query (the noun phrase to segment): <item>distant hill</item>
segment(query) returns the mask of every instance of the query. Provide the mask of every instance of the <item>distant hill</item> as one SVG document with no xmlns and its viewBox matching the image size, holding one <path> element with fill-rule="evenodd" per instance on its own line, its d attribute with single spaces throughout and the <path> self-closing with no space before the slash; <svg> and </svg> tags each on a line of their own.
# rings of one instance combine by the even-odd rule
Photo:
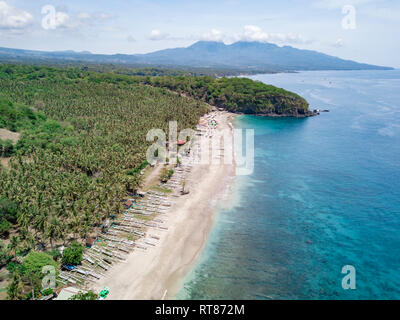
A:
<svg viewBox="0 0 400 320">
<path fill-rule="evenodd" d="M 313 70 L 389 70 L 393 68 L 360 63 L 342 59 L 315 51 L 298 49 L 290 46 L 281 47 L 271 43 L 249 42 L 242 41 L 227 45 L 221 42 L 199 41 L 188 47 L 182 48 L 167 49 L 146 54 L 135 54 L 131 55 L 123 54 L 105 55 L 86 52 L 65 51 L 51 52 L 26 50 L 18 49 L 0 48 L 0 61 L 9 61 L 13 62 L 24 61 L 33 62 L 37 61 L 42 62 L 70 62 L 105 63 L 127 65 L 148 65 L 173 67 L 171 66 L 189 67 L 235 69 L 245 71 L 266 71 L 271 72 Z"/>
<path fill-rule="evenodd" d="M 200 41 L 186 48 L 168 49 L 142 55 L 137 55 L 140 61 L 144 61 L 161 64 L 169 64 L 199 66 L 206 67 L 226 66 L 253 69 L 251 68 L 266 69 L 280 71 L 284 70 L 288 71 L 303 70 L 355 70 L 378 69 L 393 69 L 391 68 L 364 64 L 331 56 L 315 51 L 298 49 L 288 46 L 281 47 L 274 44 L 255 42 L 237 42 L 230 45 L 226 45 L 220 42 L 214 42 Z"/>
</svg>

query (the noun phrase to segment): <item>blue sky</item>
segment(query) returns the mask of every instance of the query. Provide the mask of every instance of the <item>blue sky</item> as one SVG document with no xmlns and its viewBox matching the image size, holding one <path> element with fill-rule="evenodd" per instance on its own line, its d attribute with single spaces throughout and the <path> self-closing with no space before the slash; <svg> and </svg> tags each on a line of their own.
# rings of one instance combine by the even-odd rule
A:
<svg viewBox="0 0 400 320">
<path fill-rule="evenodd" d="M 299 48 L 316 50 L 337 56 L 362 62 L 400 67 L 400 1 L 394 0 L 284 0 L 276 1 L 246 0 L 195 1 L 187 0 L 78 0 L 0 0 L 0 46 L 18 48 L 44 50 L 86 50 L 96 53 L 144 53 L 166 48 L 187 46 L 199 40 L 213 40 L 228 43 L 240 40 L 271 42 L 280 45 L 291 45 Z M 54 6 L 55 11 L 51 21 L 53 27 L 45 29 L 42 25 L 42 21 L 46 14 L 42 14 L 42 8 L 46 5 Z M 354 28 L 343 28 L 343 18 L 348 25 L 354 22 Z M 352 5 L 351 11 L 341 12 L 346 5 Z"/>
</svg>

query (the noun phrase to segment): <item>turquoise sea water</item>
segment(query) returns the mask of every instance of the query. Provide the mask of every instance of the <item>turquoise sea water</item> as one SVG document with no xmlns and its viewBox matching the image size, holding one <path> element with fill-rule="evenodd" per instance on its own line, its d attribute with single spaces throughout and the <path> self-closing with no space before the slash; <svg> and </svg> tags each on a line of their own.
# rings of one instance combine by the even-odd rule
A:
<svg viewBox="0 0 400 320">
<path fill-rule="evenodd" d="M 259 75 L 252 78 L 293 91 L 305 97 L 313 109 L 320 108 L 332 111 L 313 118 L 301 119 L 272 119 L 249 116 L 241 116 L 236 119 L 235 127 L 255 129 L 255 170 L 252 175 L 237 177 L 230 201 L 231 207 L 219 211 L 208 242 L 198 263 L 187 277 L 183 288 L 176 298 L 181 299 L 400 299 L 400 70 L 390 71 L 354 71 L 304 72 L 293 74 Z M 356 290 L 342 290 L 343 265 L 353 265 L 356 269 Z"/>
</svg>

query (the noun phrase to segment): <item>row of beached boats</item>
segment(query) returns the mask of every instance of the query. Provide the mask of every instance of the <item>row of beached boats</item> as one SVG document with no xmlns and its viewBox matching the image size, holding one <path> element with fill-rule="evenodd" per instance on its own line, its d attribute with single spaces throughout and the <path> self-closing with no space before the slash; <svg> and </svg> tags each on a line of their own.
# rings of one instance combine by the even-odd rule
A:
<svg viewBox="0 0 400 320">
<path fill-rule="evenodd" d="M 129 255 L 133 250 L 145 251 L 152 247 L 156 247 L 161 237 L 158 232 L 168 231 L 165 220 L 168 212 L 175 203 L 171 198 L 175 190 L 178 190 L 179 182 L 183 180 L 185 175 L 191 170 L 191 165 L 182 164 L 176 171 L 172 177 L 170 183 L 163 185 L 163 188 L 170 189 L 171 193 L 166 193 L 153 190 L 148 191 L 144 198 L 127 199 L 131 204 L 123 213 L 120 217 L 112 219 L 98 236 L 90 248 L 85 249 L 81 265 L 77 266 L 64 266 L 57 279 L 60 283 L 67 284 L 86 289 L 89 284 L 95 282 L 101 278 L 106 276 L 106 272 L 116 263 L 125 263 Z"/>
<path fill-rule="evenodd" d="M 126 262 L 131 251 L 145 251 L 157 245 L 161 238 L 159 232 L 168 231 L 168 227 L 166 227 L 166 218 L 171 208 L 176 203 L 171 199 L 182 194 L 181 190 L 184 186 L 187 176 L 191 171 L 195 162 L 194 152 L 187 154 L 183 157 L 179 166 L 175 168 L 174 173 L 167 183 L 160 185 L 163 189 L 170 191 L 168 193 L 155 190 L 151 190 L 146 193 L 143 198 L 137 198 L 127 199 L 129 205 L 120 217 L 115 217 L 106 225 L 90 247 L 84 251 L 82 264 L 78 266 L 64 266 L 62 271 L 59 274 L 57 280 L 64 284 L 73 284 L 74 286 L 86 289 L 88 285 L 106 276 L 106 273 L 114 264 Z M 216 127 L 215 114 L 212 113 L 203 118 L 199 126 L 198 132 L 203 132 L 211 138 Z M 200 153 L 200 146 L 196 144 L 195 150 Z"/>
</svg>

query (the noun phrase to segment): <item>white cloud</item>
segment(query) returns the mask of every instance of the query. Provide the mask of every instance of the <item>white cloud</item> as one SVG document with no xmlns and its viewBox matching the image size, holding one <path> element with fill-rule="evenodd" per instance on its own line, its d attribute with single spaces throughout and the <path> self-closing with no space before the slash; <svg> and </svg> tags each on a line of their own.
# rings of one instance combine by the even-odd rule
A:
<svg viewBox="0 0 400 320">
<path fill-rule="evenodd" d="M 247 25 L 246 27 L 245 25 L 243 32 L 239 34 L 236 35 L 237 40 L 252 41 L 256 41 L 265 42 L 269 41 L 270 37 L 268 33 L 263 32 L 261 28 L 253 25 Z"/>
<path fill-rule="evenodd" d="M 382 7 L 376 7 L 374 8 L 368 8 L 366 11 L 369 15 L 383 20 L 399 21 L 400 19 L 400 9 L 391 7 L 392 8 Z"/>
<path fill-rule="evenodd" d="M 112 15 L 104 12 L 101 12 L 97 14 L 96 17 L 100 20 L 106 20 L 112 18 Z"/>
<path fill-rule="evenodd" d="M 16 8 L 9 5 L 4 1 L 0 1 L 0 28 L 9 29 L 18 29 L 23 28 L 29 25 L 33 20 L 33 15 L 28 12 L 21 9 Z"/>
<path fill-rule="evenodd" d="M 55 18 L 54 23 L 55 27 L 69 27 L 68 23 L 69 21 L 69 16 L 67 13 L 60 11 L 58 11 L 55 16 Z"/>
<path fill-rule="evenodd" d="M 292 33 L 268 33 L 263 31 L 260 27 L 252 25 L 248 25 L 244 27 L 242 32 L 234 36 L 234 41 L 248 41 L 269 42 L 279 44 L 305 44 L 313 42 L 304 38 L 300 34 Z"/>
<path fill-rule="evenodd" d="M 217 42 L 223 41 L 226 37 L 221 31 L 216 29 L 212 29 L 211 31 L 207 33 L 202 36 L 202 40 L 211 41 L 219 41 Z"/>
<path fill-rule="evenodd" d="M 42 27 L 44 23 L 47 27 L 44 29 L 55 29 L 59 28 L 64 29 L 68 29 L 83 30 L 83 28 L 96 28 L 106 20 L 113 17 L 103 12 L 92 13 L 86 12 L 80 12 L 74 15 L 69 15 L 67 12 L 67 8 L 57 9 L 50 5 L 43 7 L 42 11 L 42 15 L 44 15 L 42 22 Z M 102 26 L 104 31 L 104 26 Z"/>
<path fill-rule="evenodd" d="M 156 29 L 153 29 L 148 37 L 149 40 L 155 41 L 164 40 L 168 38 L 169 38 L 169 34 L 161 32 L 160 30 Z"/>
<path fill-rule="evenodd" d="M 109 14 L 102 12 L 88 13 L 90 12 L 81 12 L 76 15 L 69 17 L 65 27 L 79 29 L 88 27 L 89 28 L 97 28 L 101 27 L 103 31 L 110 27 L 105 26 L 105 21 L 114 17 Z M 110 32 L 115 32 L 115 30 L 110 30 Z"/>
<path fill-rule="evenodd" d="M 78 14 L 78 19 L 85 20 L 86 20 L 91 18 L 91 15 L 85 12 L 82 12 Z"/>
<path fill-rule="evenodd" d="M 333 46 L 339 48 L 344 46 L 343 40 L 342 38 L 338 38 L 335 42 L 334 44 L 333 42 Z"/>
<path fill-rule="evenodd" d="M 127 41 L 130 42 L 136 42 L 136 40 L 132 35 L 128 35 L 127 37 Z"/>
<path fill-rule="evenodd" d="M 293 33 L 268 33 L 263 31 L 260 27 L 253 25 L 245 25 L 242 32 L 234 34 L 228 34 L 216 29 L 212 29 L 209 33 L 204 34 L 200 37 L 202 40 L 213 41 L 219 41 L 227 43 L 230 43 L 238 41 L 245 41 L 268 42 L 282 45 L 287 44 L 307 44 L 313 42 L 310 40 L 308 40 L 299 34 Z"/>
</svg>

